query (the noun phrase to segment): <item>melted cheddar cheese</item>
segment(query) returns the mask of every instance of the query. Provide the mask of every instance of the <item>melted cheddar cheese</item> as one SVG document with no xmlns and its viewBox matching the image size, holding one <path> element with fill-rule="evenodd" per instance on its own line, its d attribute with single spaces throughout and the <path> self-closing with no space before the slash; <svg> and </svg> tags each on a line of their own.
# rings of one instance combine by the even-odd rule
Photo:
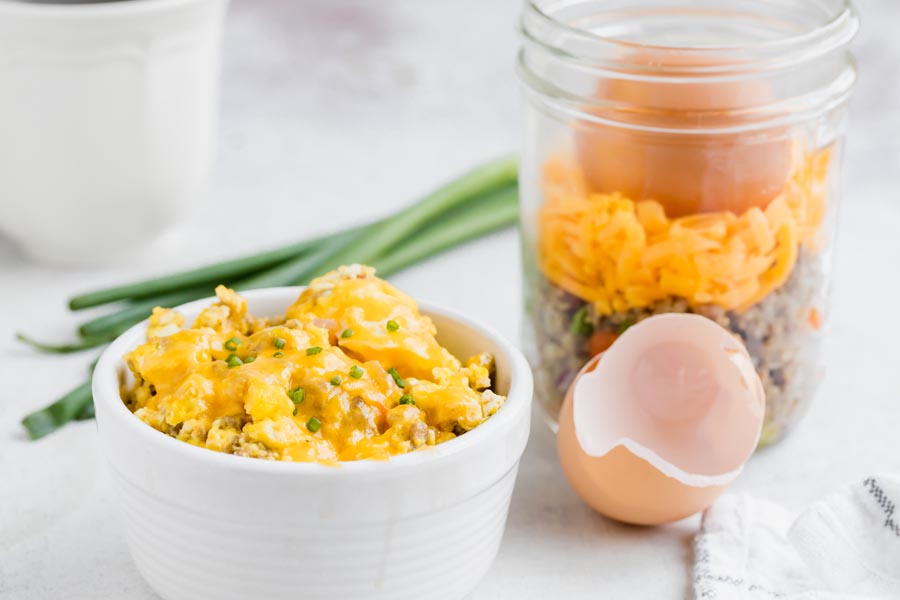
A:
<svg viewBox="0 0 900 600">
<path fill-rule="evenodd" d="M 542 272 L 552 283 L 593 304 L 601 315 L 645 307 L 668 297 L 681 297 L 693 305 L 715 304 L 738 312 L 758 302 L 785 282 L 794 267 L 800 245 L 814 246 L 825 212 L 825 184 L 830 154 L 829 148 L 799 159 L 783 191 L 764 208 L 753 207 L 740 214 L 724 211 L 668 218 L 662 205 L 654 200 L 634 201 L 617 193 L 599 193 L 591 191 L 582 170 L 574 161 L 557 157 L 549 160 L 544 169 L 544 203 L 539 214 L 538 261 Z"/>
<path fill-rule="evenodd" d="M 277 460 L 332 462 L 370 458 L 381 459 L 446 441 L 479 425 L 499 409 L 505 399 L 491 391 L 493 360 L 487 353 L 473 357 L 464 365 L 437 342 L 435 326 L 410 297 L 374 276 L 374 269 L 357 265 L 341 268 L 313 281 L 281 318 L 260 318 L 249 315 L 245 299 L 221 285 L 215 290 L 219 301 L 202 311 L 189 328 L 177 311 L 154 308 L 147 333 L 147 342 L 124 356 L 136 382 L 123 391 L 123 400 L 139 419 L 174 438 L 216 451 Z"/>
</svg>

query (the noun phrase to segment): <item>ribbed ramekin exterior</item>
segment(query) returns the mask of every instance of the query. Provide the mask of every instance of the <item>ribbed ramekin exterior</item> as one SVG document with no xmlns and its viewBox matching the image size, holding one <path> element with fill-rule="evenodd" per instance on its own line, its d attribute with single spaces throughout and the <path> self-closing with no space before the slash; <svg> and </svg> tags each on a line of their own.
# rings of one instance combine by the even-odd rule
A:
<svg viewBox="0 0 900 600">
<path fill-rule="evenodd" d="M 438 327 L 440 342 L 460 356 L 489 351 L 496 359 L 496 387 L 508 397 L 502 408 L 485 423 L 454 440 L 384 461 L 352 461 L 333 466 L 267 461 L 212 452 L 170 438 L 136 419 L 121 402 L 122 355 L 144 340 L 146 324 L 134 327 L 114 341 L 102 356 L 94 372 L 93 389 L 101 445 L 109 467 L 133 560 L 150 585 L 166 600 L 392 599 L 458 600 L 470 593 L 488 570 L 499 548 L 518 465 L 529 435 L 533 384 L 527 363 L 519 350 L 490 329 L 445 309 L 422 306 Z M 251 312 L 276 315 L 297 298 L 299 288 L 276 288 L 247 292 Z M 187 318 L 193 318 L 209 300 L 180 307 Z"/>
<path fill-rule="evenodd" d="M 501 540 L 518 465 L 481 492 L 453 506 L 409 518 L 373 523 L 323 523 L 316 513 L 286 529 L 255 525 L 251 518 L 230 522 L 207 515 L 201 507 L 191 508 L 175 505 L 152 495 L 114 469 L 112 475 L 133 559 L 146 580 L 166 600 L 193 600 L 207 598 L 243 600 L 247 598 L 347 600 L 407 599 L 458 600 L 472 591 L 492 563 Z"/>
</svg>

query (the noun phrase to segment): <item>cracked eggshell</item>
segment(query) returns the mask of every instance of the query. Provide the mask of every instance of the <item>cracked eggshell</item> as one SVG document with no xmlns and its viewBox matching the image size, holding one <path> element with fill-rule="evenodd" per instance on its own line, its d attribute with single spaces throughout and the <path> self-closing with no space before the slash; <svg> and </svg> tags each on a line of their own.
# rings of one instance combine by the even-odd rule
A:
<svg viewBox="0 0 900 600">
<path fill-rule="evenodd" d="M 660 524 L 681 519 L 708 507 L 738 474 L 758 443 L 765 407 L 764 391 L 746 349 L 734 335 L 707 318 L 690 314 L 668 314 L 651 317 L 629 328 L 607 351 L 588 362 L 570 386 L 561 411 L 558 438 L 559 457 L 566 476 L 577 493 L 597 511 L 616 520 L 636 524 Z"/>
</svg>

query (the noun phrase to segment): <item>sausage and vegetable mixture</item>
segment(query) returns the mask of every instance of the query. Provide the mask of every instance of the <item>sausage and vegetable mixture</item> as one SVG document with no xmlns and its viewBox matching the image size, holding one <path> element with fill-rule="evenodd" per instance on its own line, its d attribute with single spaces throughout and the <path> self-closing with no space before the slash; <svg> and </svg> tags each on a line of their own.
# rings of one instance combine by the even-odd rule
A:
<svg viewBox="0 0 900 600">
<path fill-rule="evenodd" d="M 184 327 L 184 316 L 170 309 L 155 308 L 147 333 L 147 341 L 124 357 L 136 381 L 122 390 L 124 403 L 145 423 L 174 438 L 216 451 L 272 460 L 332 462 L 362 459 L 383 459 L 450 440 L 480 425 L 501 407 L 506 398 L 491 391 L 494 359 L 487 353 L 471 357 L 463 364 L 435 340 L 436 327 L 411 298 L 375 276 L 373 268 L 352 264 L 314 280 L 282 317 L 265 318 L 248 315 L 246 301 L 235 292 L 220 285 L 216 290 L 218 301 L 202 311 L 190 327 Z"/>
<path fill-rule="evenodd" d="M 767 393 L 766 415 L 761 444 L 776 440 L 799 417 L 821 378 L 820 351 L 826 287 L 827 247 L 824 235 L 828 167 L 831 161 L 831 148 L 796 153 L 784 188 L 763 207 L 754 206 L 741 213 L 723 210 L 670 217 L 661 203 L 653 200 L 633 200 L 617 192 L 594 191 L 577 161 L 556 156 L 547 161 L 542 176 L 542 204 L 539 211 L 528 301 L 536 384 L 539 398 L 551 416 L 555 416 L 570 384 L 587 359 L 607 349 L 628 326 L 657 313 L 692 312 L 711 318 L 740 337 L 749 350 Z"/>
</svg>

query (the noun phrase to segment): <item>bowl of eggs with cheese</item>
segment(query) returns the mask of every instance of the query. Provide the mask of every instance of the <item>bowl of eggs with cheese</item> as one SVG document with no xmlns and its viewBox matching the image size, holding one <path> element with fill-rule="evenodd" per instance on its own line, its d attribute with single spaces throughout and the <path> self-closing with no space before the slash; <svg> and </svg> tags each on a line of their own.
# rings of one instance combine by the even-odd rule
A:
<svg viewBox="0 0 900 600">
<path fill-rule="evenodd" d="M 314 280 L 308 288 L 271 288 L 239 294 L 220 285 L 215 298 L 194 302 L 173 310 L 157 308 L 149 320 L 127 331 L 106 350 L 95 369 L 93 387 L 99 431 L 135 564 L 152 588 L 167 600 L 195 598 L 413 598 L 459 598 L 471 591 L 488 569 L 499 546 L 520 457 L 528 439 L 532 390 L 531 373 L 521 352 L 488 327 L 446 309 L 420 305 L 364 267 L 353 264 Z"/>
</svg>

